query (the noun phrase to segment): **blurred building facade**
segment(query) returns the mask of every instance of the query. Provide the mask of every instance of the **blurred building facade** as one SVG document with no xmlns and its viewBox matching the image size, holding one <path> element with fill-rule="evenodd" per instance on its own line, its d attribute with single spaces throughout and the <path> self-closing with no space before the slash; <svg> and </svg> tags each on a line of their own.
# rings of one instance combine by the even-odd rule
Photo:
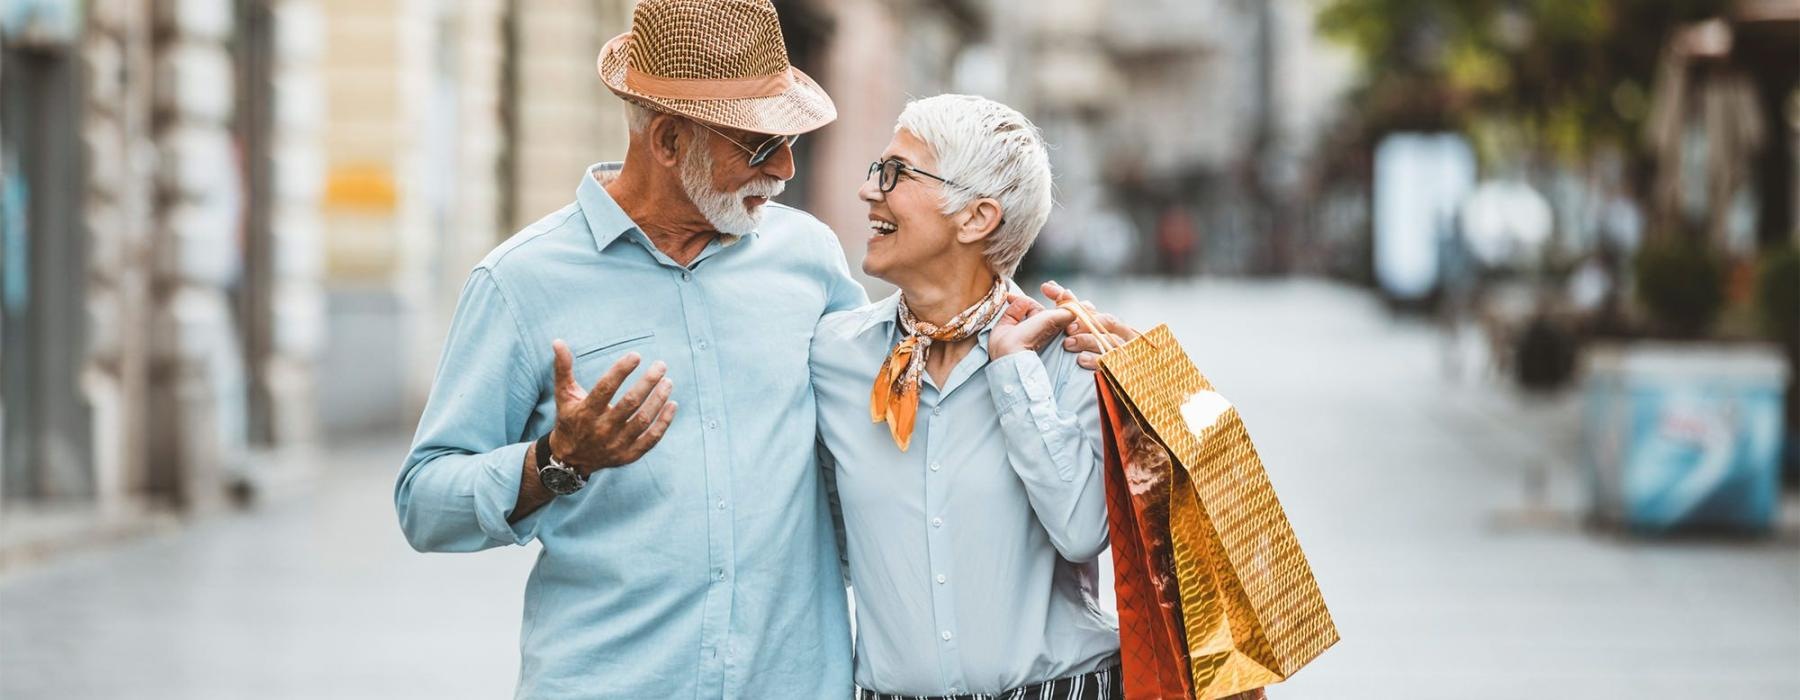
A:
<svg viewBox="0 0 1800 700">
<path fill-rule="evenodd" d="M 894 117 L 908 98 L 953 91 L 989 96 L 1019 108 L 1045 131 L 1056 176 L 1058 207 L 1028 262 L 1028 274 L 1142 271 L 1252 273 L 1288 269 L 1295 258 L 1290 201 L 1309 196 L 1309 173 L 1321 133 L 1336 114 L 1355 67 L 1350 55 L 1313 35 L 1313 4 L 1304 0 L 1261 2 L 1231 0 L 1102 2 L 1097 0 L 849 0 L 776 3 L 804 29 L 798 41 L 822 46 L 816 61 L 797 61 L 827 85 L 838 104 L 841 119 L 817 135 L 804 191 L 812 210 L 839 232 L 854 266 L 867 238 L 864 207 L 852 197 L 853 183 L 890 138 Z"/>
<path fill-rule="evenodd" d="M 317 6 L 308 0 L 196 0 L 85 2 L 34 0 L 6 4 L 0 65 L 4 176 L 4 288 L 4 470 L 0 485 L 0 510 L 17 503 L 87 503 L 108 511 L 149 503 L 202 507 L 219 501 L 248 444 L 308 439 L 312 434 L 312 365 L 321 341 L 317 285 L 316 175 L 309 169 L 322 117 L 312 87 L 319 57 Z"/>
<path fill-rule="evenodd" d="M 628 26 L 632 3 L 626 0 L 417 0 L 379 4 L 327 0 L 326 24 L 331 52 L 325 68 L 329 114 L 325 149 L 326 295 L 330 328 L 320 403 L 328 432 L 410 428 L 429 387 L 456 297 L 470 268 L 505 236 L 568 203 L 582 168 L 595 161 L 623 157 L 625 128 L 621 109 L 594 74 L 593 61 L 605 41 Z"/>
<path fill-rule="evenodd" d="M 288 462 L 263 457 L 328 436 L 410 428 L 428 390 L 457 295 L 471 265 L 507 235 L 569 202 L 583 165 L 623 157 L 626 136 L 620 104 L 594 76 L 593 61 L 604 41 L 629 27 L 632 0 L 109 0 L 20 0 L 5 4 L 0 201 L 0 290 L 5 290 L 0 508 L 26 503 L 207 505 L 233 484 Z M 1042 126 L 1052 146 L 1059 206 L 1040 246 L 1039 271 L 1151 269 L 1249 271 L 1280 266 L 1281 247 L 1267 243 L 1320 125 L 1332 112 L 1345 69 L 1311 35 L 1307 1 L 1025 0 L 779 0 L 790 58 L 834 94 L 841 119 L 798 143 L 799 174 L 783 199 L 816 214 L 839 233 L 854 270 L 866 245 L 865 209 L 854 193 L 908 97 L 955 91 L 988 95 L 1016 106 Z"/>
<path fill-rule="evenodd" d="M 430 382 L 455 299 L 469 268 L 507 234 L 568 202 L 583 165 L 624 155 L 624 115 L 592 73 L 600 44 L 629 25 L 629 0 L 408 0 L 388 4 L 331 0 L 34 0 L 6 3 L 0 57 L 0 278 L 3 306 L 0 514 L 28 518 L 48 507 L 119 511 L 210 508 L 238 485 L 256 485 L 266 471 L 313 465 L 276 456 L 331 436 L 410 426 Z"/>
</svg>

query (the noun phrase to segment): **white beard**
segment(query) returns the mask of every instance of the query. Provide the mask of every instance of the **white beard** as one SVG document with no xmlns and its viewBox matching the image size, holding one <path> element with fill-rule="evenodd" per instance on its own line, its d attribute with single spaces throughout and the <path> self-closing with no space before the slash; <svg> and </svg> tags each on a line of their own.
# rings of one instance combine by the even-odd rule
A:
<svg viewBox="0 0 1800 700">
<path fill-rule="evenodd" d="M 746 198 L 756 196 L 772 199 L 785 189 L 785 181 L 773 177 L 752 182 L 733 192 L 719 192 L 710 185 L 713 169 L 713 162 L 705 143 L 697 140 L 684 159 L 680 172 L 683 189 L 690 200 L 718 233 L 741 236 L 753 232 L 760 223 L 761 207 L 751 211 L 742 201 Z"/>
</svg>

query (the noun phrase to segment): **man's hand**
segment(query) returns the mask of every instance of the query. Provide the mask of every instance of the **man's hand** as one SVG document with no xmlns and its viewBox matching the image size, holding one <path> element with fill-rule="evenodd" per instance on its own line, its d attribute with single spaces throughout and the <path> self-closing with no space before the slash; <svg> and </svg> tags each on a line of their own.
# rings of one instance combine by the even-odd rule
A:
<svg viewBox="0 0 1800 700">
<path fill-rule="evenodd" d="M 574 382 L 573 357 L 565 342 L 558 340 L 553 343 L 554 352 L 556 419 L 549 443 L 554 456 L 586 476 L 598 470 L 628 464 L 643 456 L 664 436 L 676 413 L 677 403 L 668 399 L 672 391 L 672 380 L 666 377 L 667 366 L 659 360 L 614 405 L 611 400 L 626 378 L 639 366 L 641 359 L 635 352 L 626 354 L 601 376 L 589 392 Z"/>
<path fill-rule="evenodd" d="M 989 334 L 989 356 L 996 359 L 1020 351 L 1038 351 L 1047 346 L 1050 341 L 1075 319 L 1074 314 L 1066 309 L 1054 309 L 1046 310 L 1034 300 L 1021 295 L 1008 294 L 1009 306 Z"/>
<path fill-rule="evenodd" d="M 1141 335 L 1138 331 L 1125 324 L 1111 314 L 1098 313 L 1092 303 L 1080 302 L 1102 328 L 1096 329 L 1085 328 L 1079 321 L 1071 321 L 1065 330 L 1066 336 L 1063 345 L 1065 350 L 1079 353 L 1077 361 L 1081 367 L 1097 371 L 1101 342 L 1096 333 L 1105 333 L 1112 347 L 1120 346 Z M 1051 280 L 1042 285 L 1042 292 L 1057 305 L 1077 299 L 1072 292 Z"/>
</svg>

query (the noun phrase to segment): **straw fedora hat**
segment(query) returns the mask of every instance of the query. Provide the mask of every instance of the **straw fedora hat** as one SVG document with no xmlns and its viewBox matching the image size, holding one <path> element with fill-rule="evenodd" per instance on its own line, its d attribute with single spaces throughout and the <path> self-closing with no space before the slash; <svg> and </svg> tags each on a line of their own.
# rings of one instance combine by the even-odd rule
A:
<svg viewBox="0 0 1800 700">
<path fill-rule="evenodd" d="M 776 11 L 770 0 L 641 0 L 635 8 L 630 31 L 613 38 L 602 49 L 596 62 L 602 81 L 619 97 L 716 126 L 772 135 L 797 135 L 831 123 L 837 115 L 833 101 L 815 81 L 789 63 Z"/>
</svg>

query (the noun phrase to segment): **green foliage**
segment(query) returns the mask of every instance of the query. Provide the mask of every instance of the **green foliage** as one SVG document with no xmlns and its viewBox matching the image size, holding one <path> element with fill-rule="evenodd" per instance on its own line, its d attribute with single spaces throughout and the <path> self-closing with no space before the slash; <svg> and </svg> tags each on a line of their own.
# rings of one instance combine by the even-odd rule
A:
<svg viewBox="0 0 1800 700">
<path fill-rule="evenodd" d="M 1464 129 L 1476 120 L 1502 120 L 1519 124 L 1545 152 L 1573 160 L 1606 146 L 1637 149 L 1645 113 L 1644 96 L 1653 84 L 1661 47 L 1678 26 L 1725 13 L 1733 0 L 1322 0 L 1317 22 L 1321 35 L 1353 47 L 1362 61 L 1364 81 L 1361 92 L 1365 121 L 1374 132 L 1431 122 Z"/>
<path fill-rule="evenodd" d="M 1690 236 L 1660 236 L 1639 251 L 1635 265 L 1638 298 L 1650 313 L 1659 330 L 1681 337 L 1698 337 L 1709 331 L 1723 309 L 1725 266 L 1720 258 Z"/>
<path fill-rule="evenodd" d="M 1757 275 L 1758 283 L 1757 295 L 1758 307 L 1764 326 L 1772 338 L 1790 344 L 1800 342 L 1800 247 L 1789 247 L 1768 252 L 1764 256 Z"/>
</svg>

